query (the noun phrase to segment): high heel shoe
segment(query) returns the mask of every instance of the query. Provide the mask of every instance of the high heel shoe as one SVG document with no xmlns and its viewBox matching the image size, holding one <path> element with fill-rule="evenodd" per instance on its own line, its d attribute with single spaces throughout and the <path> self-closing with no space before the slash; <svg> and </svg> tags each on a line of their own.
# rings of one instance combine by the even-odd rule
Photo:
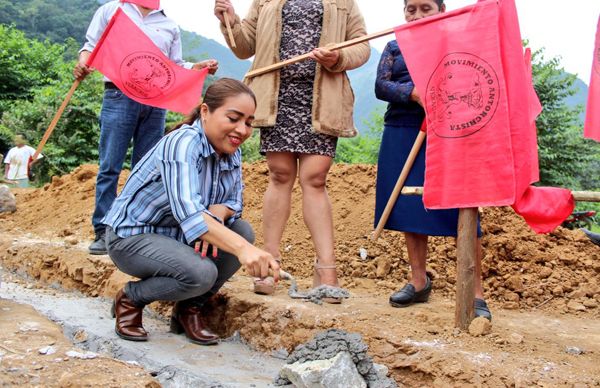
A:
<svg viewBox="0 0 600 388">
<path fill-rule="evenodd" d="M 318 286 L 322 285 L 321 280 L 321 276 L 319 271 L 324 270 L 336 270 L 337 266 L 335 265 L 323 265 L 319 264 L 317 258 L 315 258 L 314 265 L 313 288 L 319 287 Z M 331 297 L 322 298 L 323 302 L 331 304 L 342 304 L 342 298 Z M 336 279 L 336 283 L 335 287 L 339 286 Z"/>
</svg>

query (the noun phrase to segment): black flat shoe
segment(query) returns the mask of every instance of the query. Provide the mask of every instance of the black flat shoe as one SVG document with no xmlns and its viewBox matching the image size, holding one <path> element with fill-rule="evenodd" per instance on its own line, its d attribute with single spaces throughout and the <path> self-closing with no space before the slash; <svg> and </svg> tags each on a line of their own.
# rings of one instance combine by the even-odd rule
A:
<svg viewBox="0 0 600 388">
<path fill-rule="evenodd" d="M 421 290 L 417 292 L 414 286 L 410 283 L 406 285 L 399 291 L 391 295 L 389 299 L 389 303 L 394 307 L 407 307 L 415 303 L 423 303 L 428 301 L 430 293 L 431 293 L 432 285 L 431 279 L 427 275 L 426 279 L 426 283 L 425 287 Z"/>
<path fill-rule="evenodd" d="M 475 317 L 483 317 L 487 319 L 491 322 L 492 320 L 492 316 L 487 304 L 483 299 L 475 298 L 474 301 L 474 309 Z"/>
</svg>

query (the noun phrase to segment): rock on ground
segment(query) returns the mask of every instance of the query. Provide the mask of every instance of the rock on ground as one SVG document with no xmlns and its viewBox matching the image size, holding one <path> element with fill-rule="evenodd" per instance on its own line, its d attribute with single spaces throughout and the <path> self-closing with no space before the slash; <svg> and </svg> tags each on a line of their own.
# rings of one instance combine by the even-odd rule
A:
<svg viewBox="0 0 600 388">
<path fill-rule="evenodd" d="M 9 190 L 8 186 L 4 185 L 0 185 L 0 213 L 5 212 L 14 212 L 17 210 L 16 203 L 16 199 L 14 195 Z"/>
<path fill-rule="evenodd" d="M 469 333 L 474 337 L 486 335 L 491 333 L 492 326 L 491 322 L 487 319 L 483 317 L 476 317 L 471 323 L 469 327 Z"/>
<path fill-rule="evenodd" d="M 303 363 L 297 362 L 293 364 L 285 365 L 280 372 L 281 376 L 286 377 L 296 388 L 367 388 L 366 383 L 358 371 L 352 359 L 352 356 L 347 352 L 343 352 L 336 355 L 333 359 L 310 361 Z"/>
<path fill-rule="evenodd" d="M 287 360 L 287 364 L 292 364 L 296 363 L 301 364 L 311 361 L 326 360 L 332 359 L 340 353 L 348 352 L 358 371 L 366 382 L 369 388 L 390 388 L 397 387 L 397 383 L 386 376 L 382 376 L 381 367 L 376 367 L 371 358 L 367 353 L 369 347 L 362 341 L 362 337 L 358 334 L 336 329 L 329 329 L 329 330 L 319 333 L 311 340 L 304 344 L 299 345 L 290 355 Z M 279 378 L 275 380 L 275 385 L 285 385 L 291 383 L 288 379 L 280 373 Z"/>
</svg>

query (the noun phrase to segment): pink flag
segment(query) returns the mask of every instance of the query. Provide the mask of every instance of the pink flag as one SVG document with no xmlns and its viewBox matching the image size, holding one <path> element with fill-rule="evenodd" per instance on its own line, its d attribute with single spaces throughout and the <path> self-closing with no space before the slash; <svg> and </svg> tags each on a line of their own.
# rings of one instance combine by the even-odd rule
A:
<svg viewBox="0 0 600 388">
<path fill-rule="evenodd" d="M 496 2 L 486 1 L 443 14 L 434 16 L 401 26 L 396 31 L 396 37 L 412 78 L 424 104 L 428 131 L 427 142 L 424 201 L 426 208 L 439 209 L 461 207 L 500 206 L 513 204 L 515 200 L 515 180 L 507 97 L 498 37 L 499 8 Z M 523 65 L 523 53 L 519 52 L 519 60 Z M 521 100 L 526 104 L 527 94 Z"/>
<path fill-rule="evenodd" d="M 204 80 L 208 72 L 208 67 L 199 71 L 184 69 L 168 59 L 132 20 L 119 8 L 108 24 L 103 34 L 88 60 L 88 66 L 96 68 L 113 82 L 124 93 L 132 99 L 143 104 L 167 109 L 186 114 L 200 103 Z"/>
<path fill-rule="evenodd" d="M 599 17 L 597 26 L 596 39 L 594 50 L 592 71 L 588 94 L 588 99 L 586 111 L 586 116 L 584 128 L 584 137 L 596 140 L 596 141 L 600 142 L 600 17 Z"/>
<path fill-rule="evenodd" d="M 396 29 L 397 40 L 426 111 L 428 133 L 426 161 L 424 203 L 427 208 L 436 209 L 512 205 L 536 232 L 548 232 L 560 224 L 572 211 L 574 203 L 570 191 L 562 189 L 530 187 L 539 179 L 537 144 L 535 121 L 542 109 L 533 87 L 530 52 L 523 53 L 519 23 L 514 0 L 481 1 L 471 6 L 404 25 Z"/>
<path fill-rule="evenodd" d="M 122 2 L 126 2 L 139 5 L 143 7 L 156 10 L 160 9 L 160 0 L 121 0 Z"/>
</svg>

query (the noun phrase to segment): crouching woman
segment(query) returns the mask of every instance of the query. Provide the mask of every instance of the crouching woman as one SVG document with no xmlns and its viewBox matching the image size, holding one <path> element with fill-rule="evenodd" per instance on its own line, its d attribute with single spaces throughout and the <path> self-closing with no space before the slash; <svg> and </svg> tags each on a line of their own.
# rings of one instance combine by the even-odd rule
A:
<svg viewBox="0 0 600 388">
<path fill-rule="evenodd" d="M 280 267 L 270 254 L 253 246 L 254 236 L 251 226 L 240 218 L 242 207 L 241 145 L 252 133 L 251 125 L 256 106 L 254 93 L 240 82 L 232 79 L 219 79 L 207 89 L 203 103 L 188 117 L 146 154 L 131 173 L 122 191 L 103 220 L 107 227 L 107 250 L 113 262 L 123 272 L 141 280 L 127 283 L 117 295 L 114 303 L 115 329 L 117 335 L 126 340 L 145 341 L 149 337 L 142 324 L 142 312 L 145 305 L 160 300 L 176 302 L 171 319 L 171 330 L 177 333 L 184 332 L 191 341 L 203 345 L 215 344 L 219 337 L 207 327 L 201 309 L 206 300 L 217 292 L 224 283 L 243 265 L 250 276 L 266 278 L 270 267 L 277 276 Z"/>
</svg>

